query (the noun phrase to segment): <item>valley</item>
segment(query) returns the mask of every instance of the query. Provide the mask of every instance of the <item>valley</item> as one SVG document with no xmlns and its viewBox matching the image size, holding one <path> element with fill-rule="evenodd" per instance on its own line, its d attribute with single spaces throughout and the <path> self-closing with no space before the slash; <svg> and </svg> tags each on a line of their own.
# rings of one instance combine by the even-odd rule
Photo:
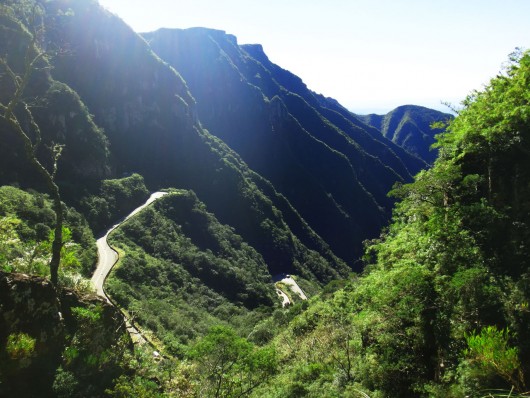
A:
<svg viewBox="0 0 530 398">
<path fill-rule="evenodd" d="M 353 113 L 336 100 L 311 90 L 301 78 L 273 62 L 260 44 L 240 44 L 236 36 L 215 28 L 161 29 L 140 34 L 94 0 L 4 0 L 0 7 L 0 396 L 93 397 L 471 397 L 527 397 L 530 380 L 529 244 L 530 240 L 530 163 L 529 52 L 515 52 L 499 75 L 463 101 L 461 109 L 450 114 L 406 103 L 383 115 Z"/>
</svg>

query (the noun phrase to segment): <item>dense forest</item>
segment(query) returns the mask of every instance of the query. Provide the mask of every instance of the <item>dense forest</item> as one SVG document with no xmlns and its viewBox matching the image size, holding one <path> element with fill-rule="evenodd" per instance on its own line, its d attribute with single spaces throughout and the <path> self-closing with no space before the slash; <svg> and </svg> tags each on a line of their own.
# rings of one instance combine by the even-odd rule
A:
<svg viewBox="0 0 530 398">
<path fill-rule="evenodd" d="M 139 35 L 93 0 L 4 0 L 0 2 L 0 386 L 0 396 L 108 397 L 524 397 L 530 388 L 530 52 L 515 51 L 500 74 L 464 100 L 455 116 L 416 106 L 401 106 L 386 115 L 354 115 L 333 99 L 311 91 L 301 79 L 271 62 L 260 45 L 239 45 L 234 36 L 212 29 L 163 30 Z M 104 286 L 113 304 L 97 296 L 90 281 L 98 259 L 96 239 L 117 223 L 108 240 L 120 256 Z M 167 193 L 133 218 L 123 219 L 158 189 Z M 148 342 L 136 345 L 124 319 L 136 325 Z M 288 279 L 298 283 L 305 295 L 288 286 Z"/>
</svg>

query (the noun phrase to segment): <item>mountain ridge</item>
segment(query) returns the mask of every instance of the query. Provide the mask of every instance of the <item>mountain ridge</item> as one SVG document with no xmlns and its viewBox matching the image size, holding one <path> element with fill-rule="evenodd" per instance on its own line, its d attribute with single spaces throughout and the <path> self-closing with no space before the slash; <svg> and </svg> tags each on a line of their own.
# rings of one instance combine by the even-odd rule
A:
<svg viewBox="0 0 530 398">
<path fill-rule="evenodd" d="M 68 203 L 85 208 L 86 198 L 97 194 L 101 180 L 140 173 L 150 188 L 169 186 L 193 190 L 221 222 L 232 226 L 263 255 L 272 272 L 290 272 L 304 262 L 296 258 L 307 251 L 323 252 L 328 276 L 346 272 L 344 262 L 358 270 L 363 240 L 375 237 L 388 220 L 393 202 L 386 194 L 396 182 L 408 182 L 425 164 L 360 120 L 334 100 L 312 92 L 299 77 L 271 62 L 260 45 L 238 45 L 236 37 L 223 31 L 204 28 L 181 30 L 164 29 L 139 36 L 121 20 L 95 3 L 78 0 L 54 0 L 44 4 L 46 29 L 42 40 L 49 48 L 62 48 L 49 58 L 50 69 L 46 76 L 62 104 L 66 94 L 76 98 L 83 112 L 72 110 L 40 120 L 46 144 L 58 139 L 51 131 L 58 126 L 64 129 L 74 114 L 84 115 L 85 122 L 75 121 L 78 135 L 91 134 L 99 139 L 94 149 L 68 142 L 59 163 L 58 181 Z M 6 153 L 1 182 L 17 182 L 26 187 L 37 179 L 30 173 L 21 175 L 6 165 L 13 160 L 13 153 Z M 76 176 L 71 172 L 78 166 L 87 171 L 96 166 L 75 161 L 84 158 L 74 151 L 79 146 L 92 156 L 98 150 L 105 157 L 98 161 L 96 174 Z M 50 101 L 41 110 L 49 113 Z M 278 236 L 289 237 L 287 245 Z M 170 41 L 166 49 L 161 43 L 165 40 Z"/>
<path fill-rule="evenodd" d="M 346 110 L 316 95 L 310 91 L 300 78 L 270 62 L 261 45 L 238 45 L 235 37 L 222 31 L 203 28 L 186 29 L 164 29 L 142 34 L 155 52 L 180 72 L 189 85 L 197 102 L 199 117 L 204 126 L 238 152 L 249 166 L 268 179 L 300 212 L 314 230 L 344 259 L 351 262 L 361 251 L 359 236 L 374 236 L 388 217 L 392 201 L 386 195 L 396 181 L 409 181 L 425 164 L 381 136 L 379 132 L 375 133 Z M 309 179 L 305 179 L 304 186 L 311 186 L 311 180 L 320 174 L 319 181 L 306 195 L 296 191 L 305 170 L 310 171 Z M 346 194 L 349 199 L 345 200 L 345 190 L 358 183 L 355 193 Z M 353 242 L 344 242 L 344 236 L 354 236 Z M 267 106 L 272 106 L 269 116 L 263 111 Z M 286 181 L 291 174 L 296 176 L 296 180 Z M 329 162 L 337 163 L 326 172 Z M 327 117 L 341 120 L 334 124 Z M 357 204 L 351 202 L 351 198 L 357 198 Z M 317 162 L 320 168 L 311 169 Z M 321 215 L 313 211 L 319 207 Z M 331 108 L 322 107 L 322 101 Z M 298 168 L 299 172 L 289 173 Z"/>
<path fill-rule="evenodd" d="M 451 114 L 442 112 L 417 105 L 403 105 L 396 108 L 384 115 L 371 114 L 365 115 L 357 115 L 357 117 L 365 123 L 372 126 L 381 131 L 382 135 L 403 148 L 419 157 L 429 164 L 433 163 L 437 156 L 437 151 L 430 148 L 435 142 L 435 135 L 440 133 L 444 130 L 440 128 L 431 128 L 432 124 L 438 122 L 446 123 L 455 117 Z"/>
</svg>

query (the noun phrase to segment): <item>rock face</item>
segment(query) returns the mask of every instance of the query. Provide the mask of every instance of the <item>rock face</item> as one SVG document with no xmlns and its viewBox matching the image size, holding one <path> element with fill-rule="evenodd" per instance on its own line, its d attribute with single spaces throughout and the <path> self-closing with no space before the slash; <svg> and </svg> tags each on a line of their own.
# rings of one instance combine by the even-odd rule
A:
<svg viewBox="0 0 530 398">
<path fill-rule="evenodd" d="M 238 45 L 236 38 L 222 31 L 202 28 L 183 29 L 163 29 L 143 35 L 155 52 L 182 74 L 196 100 L 199 119 L 209 132 L 226 142 L 254 170 L 269 181 L 292 204 L 307 223 L 331 248 L 341 258 L 351 263 L 360 256 L 362 240 L 375 236 L 386 221 L 392 204 L 386 195 L 396 181 L 409 181 L 425 164 L 376 132 L 372 135 L 371 130 L 338 103 L 310 91 L 299 77 L 271 62 L 260 45 Z"/>
<path fill-rule="evenodd" d="M 266 180 L 249 168 L 237 153 L 229 148 L 224 142 L 208 133 L 199 122 L 197 107 L 186 83 L 176 70 L 159 58 L 142 38 L 117 17 L 104 10 L 95 2 L 68 0 L 48 1 L 46 10 L 50 18 L 52 29 L 47 30 L 48 40 L 71 50 L 54 58 L 51 73 L 54 79 L 65 83 L 77 92 L 93 115 L 94 122 L 103 128 L 110 145 L 110 161 L 117 176 L 134 171 L 144 176 L 149 187 L 175 187 L 193 190 L 222 223 L 229 224 L 264 257 L 271 273 L 302 271 L 309 257 L 319 257 L 317 269 L 311 271 L 313 279 L 325 280 L 327 275 L 346 275 L 347 267 L 329 248 L 326 242 L 311 229 L 292 205 Z M 265 123 L 256 128 L 270 130 L 272 115 L 264 104 L 258 103 L 258 109 Z M 262 98 L 259 89 L 251 92 Z M 81 186 L 79 192 L 87 187 Z"/>
<path fill-rule="evenodd" d="M 61 306 L 55 291 L 49 281 L 20 274 L 0 274 L 0 363 L 1 377 L 0 391 L 7 395 L 16 393 L 24 396 L 32 393 L 32 386 L 42 386 L 48 384 L 53 378 L 55 367 L 60 361 L 60 356 L 65 337 L 65 325 L 61 313 Z M 24 353 L 8 352 L 7 344 L 9 336 L 15 336 L 23 333 L 35 339 L 34 350 Z M 33 381 L 25 384 L 24 379 Z"/>
<path fill-rule="evenodd" d="M 47 396 L 52 394 L 52 387 L 58 367 L 63 365 L 66 348 L 75 345 L 74 339 L 80 339 L 81 322 L 78 317 L 74 316 L 74 312 L 96 307 L 101 308 L 100 327 L 98 334 L 102 338 L 97 342 L 103 347 L 111 347 L 124 335 L 125 327 L 121 314 L 114 308 L 95 296 L 80 296 L 72 291 L 63 289 L 59 291 L 46 279 L 26 275 L 0 272 L 0 396 Z"/>
</svg>

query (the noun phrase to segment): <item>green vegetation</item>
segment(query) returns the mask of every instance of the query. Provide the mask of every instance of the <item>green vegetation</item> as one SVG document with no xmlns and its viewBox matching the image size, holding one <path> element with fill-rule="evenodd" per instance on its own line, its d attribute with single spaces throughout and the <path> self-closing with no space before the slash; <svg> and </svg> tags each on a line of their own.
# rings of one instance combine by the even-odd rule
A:
<svg viewBox="0 0 530 398">
<path fill-rule="evenodd" d="M 8 82 L 2 82 L 2 87 L 10 87 L 10 93 L 5 101 L 0 103 L 0 118 L 2 122 L 8 124 L 13 132 L 23 144 L 27 159 L 44 180 L 46 186 L 53 200 L 53 209 L 55 216 L 51 246 L 51 257 L 49 262 L 50 278 L 53 284 L 58 284 L 58 272 L 61 259 L 61 253 L 63 245 L 63 213 L 60 192 L 55 180 L 57 172 L 57 164 L 63 149 L 62 145 L 56 144 L 51 147 L 51 159 L 53 166 L 49 170 L 38 157 L 37 152 L 42 140 L 42 134 L 29 105 L 24 98 L 33 74 L 39 68 L 47 68 L 44 51 L 37 45 L 38 41 L 37 30 L 31 33 L 18 23 L 21 35 L 29 36 L 21 40 L 26 48 L 23 60 L 23 68 L 19 71 L 7 57 L 0 58 L 0 63 L 4 70 L 2 77 L 7 78 Z M 9 13 L 10 9 L 4 6 L 1 16 L 5 21 L 3 26 L 4 30 L 10 25 L 17 24 L 18 20 L 10 18 Z M 39 6 L 34 6 L 32 18 L 34 21 L 41 16 L 42 10 Z"/>
<path fill-rule="evenodd" d="M 220 224 L 198 199 L 192 191 L 178 191 L 165 196 L 153 205 L 125 223 L 111 235 L 111 243 L 126 253 L 108 282 L 108 291 L 114 299 L 135 316 L 140 325 L 154 332 L 173 354 L 182 354 L 184 347 L 217 323 L 230 324 L 245 335 L 251 332 L 254 324 L 269 314 L 274 304 L 279 305 L 272 281 L 262 257 L 227 226 Z"/>
<path fill-rule="evenodd" d="M 43 278 L 14 273 L 0 272 L 0 396 L 17 396 L 68 397 L 103 396 L 104 390 L 113 387 L 115 379 L 126 373 L 128 358 L 131 348 L 131 343 L 117 310 L 97 299 L 66 288 L 62 282 L 58 288 Z"/>
<path fill-rule="evenodd" d="M 439 141 L 440 157 L 431 169 L 418 174 L 414 183 L 397 187 L 392 193 L 402 199 L 394 211 L 393 222 L 380 238 L 367 244 L 365 274 L 329 296 L 313 300 L 307 311 L 297 317 L 272 341 L 286 370 L 259 392 L 260 396 L 282 397 L 307 396 L 331 396 L 410 397 L 414 396 L 459 397 L 504 396 L 526 393 L 530 378 L 529 333 L 528 246 L 530 229 L 529 208 L 529 154 L 530 114 L 528 105 L 530 54 L 519 54 L 505 73 L 495 78 L 483 92 L 476 92 L 465 101 L 463 109 Z"/>
<path fill-rule="evenodd" d="M 38 1 L 5 1 L 0 8 L 0 49 L 5 73 L 0 80 L 0 134 L 0 353 L 0 395 L 22 395 L 142 397 L 446 397 L 525 396 L 530 384 L 530 53 L 514 54 L 511 65 L 482 91 L 473 93 L 437 141 L 439 157 L 429 170 L 419 172 L 412 183 L 405 184 L 423 164 L 348 113 L 336 101 L 311 93 L 299 78 L 271 63 L 257 46 L 238 47 L 232 36 L 208 30 L 152 35 L 151 47 L 124 24 L 90 0 L 46 0 L 42 18 L 30 19 Z M 162 357 L 146 347 L 132 348 L 117 310 L 87 293 L 87 282 L 96 258 L 93 234 L 119 220 L 148 197 L 148 187 L 179 187 L 116 229 L 109 238 L 122 255 L 108 282 L 107 291 L 157 343 Z M 311 298 L 281 309 L 271 274 L 294 273 Z M 174 63 L 189 80 L 197 105 L 182 78 L 151 51 L 157 41 L 169 38 L 182 41 Z M 380 237 L 366 242 L 362 274 L 346 277 L 351 269 L 336 254 L 350 261 L 361 252 L 361 238 L 376 236 L 392 201 L 397 200 L 391 223 Z M 404 147 L 416 118 L 401 109 L 387 123 L 395 128 Z M 53 245 L 61 234 L 58 287 L 32 275 L 49 276 Z M 47 159 L 41 165 L 56 186 L 45 196 L 46 185 L 28 161 L 23 143 L 27 137 L 32 161 Z M 23 67 L 37 55 L 45 70 Z M 44 44 L 54 52 L 46 61 L 38 50 Z M 189 59 L 213 56 L 215 62 L 189 63 Z M 391 199 L 382 197 L 396 180 Z M 47 28 L 37 35 L 35 27 L 44 22 Z M 197 113 L 213 134 L 202 128 Z"/>
<path fill-rule="evenodd" d="M 102 180 L 98 195 L 91 195 L 82 199 L 80 206 L 88 221 L 93 230 L 98 232 L 102 232 L 104 228 L 109 226 L 111 222 L 115 222 L 121 218 L 126 216 L 134 209 L 146 201 L 149 196 L 149 192 L 145 185 L 143 177 L 135 173 L 130 176 L 119 179 L 114 179 Z"/>
<path fill-rule="evenodd" d="M 419 157 L 429 164 L 432 164 L 436 159 L 438 155 L 438 151 L 431 146 L 436 142 L 435 135 L 443 132 L 445 128 L 445 123 L 453 119 L 453 115 L 418 106 L 410 105 L 405 105 L 397 108 L 384 115 L 358 115 L 357 117 L 364 122 L 380 130 L 383 136 L 415 155 Z M 434 124 L 437 128 L 432 128 Z"/>
<path fill-rule="evenodd" d="M 514 347 L 509 347 L 508 342 L 512 337 L 507 330 L 498 331 L 495 326 L 489 326 L 482 329 L 479 334 L 473 334 L 466 337 L 468 349 L 464 351 L 470 366 L 475 368 L 476 373 L 480 372 L 484 374 L 497 374 L 519 391 L 524 391 L 524 378 L 520 361 L 518 349 Z"/>
<path fill-rule="evenodd" d="M 30 357 L 34 353 L 35 347 L 36 339 L 32 337 L 25 333 L 15 333 L 9 335 L 7 340 L 6 347 L 6 352 L 9 357 L 13 359 L 21 359 Z"/>
<path fill-rule="evenodd" d="M 256 348 L 245 339 L 238 337 L 235 332 L 227 328 L 218 326 L 211 329 L 208 334 L 194 345 L 189 354 L 190 358 L 196 362 L 196 376 L 200 396 L 216 397 L 236 397 L 247 396 L 256 388 L 267 381 L 270 376 L 276 372 L 278 366 L 274 349 L 268 348 Z"/>
<path fill-rule="evenodd" d="M 127 342 L 127 336 L 121 331 L 109 332 L 109 325 L 103 321 L 103 307 L 99 303 L 70 308 L 73 323 L 76 327 L 67 336 L 60 366 L 57 368 L 53 388 L 54 393 L 61 397 L 84 396 L 102 393 L 104 389 L 112 385 L 114 379 L 123 373 L 123 359 L 128 349 Z"/>
<path fill-rule="evenodd" d="M 9 272 L 21 272 L 45 276 L 49 275 L 49 262 L 53 237 L 53 228 L 55 221 L 55 213 L 51 202 L 47 196 L 36 192 L 26 192 L 10 186 L 2 186 L 0 190 L 0 269 Z M 65 221 L 63 228 L 63 238 L 64 244 L 61 250 L 61 259 L 59 271 L 59 280 L 68 286 L 87 287 L 87 282 L 82 278 L 89 276 L 96 261 L 95 239 L 83 216 L 73 209 L 62 205 Z"/>
</svg>

